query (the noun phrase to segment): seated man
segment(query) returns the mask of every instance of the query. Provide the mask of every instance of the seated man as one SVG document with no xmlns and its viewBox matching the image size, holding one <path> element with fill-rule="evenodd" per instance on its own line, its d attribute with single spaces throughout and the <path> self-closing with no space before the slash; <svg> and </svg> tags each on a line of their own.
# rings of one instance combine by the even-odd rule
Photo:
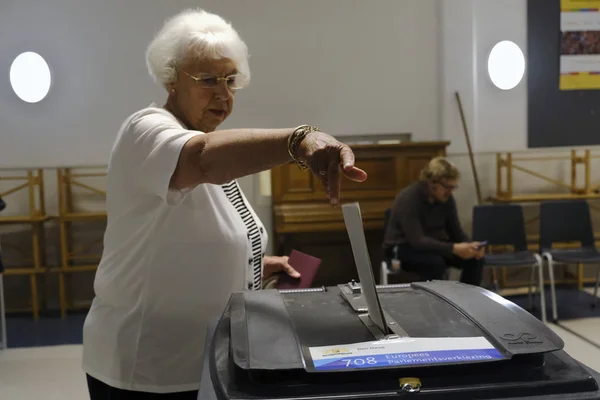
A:
<svg viewBox="0 0 600 400">
<path fill-rule="evenodd" d="M 385 234 L 384 246 L 395 248 L 393 252 L 401 263 L 403 270 L 417 273 L 425 280 L 442 280 L 446 269 L 452 266 L 462 270 L 461 282 L 480 286 L 483 266 L 481 259 L 485 251 L 479 242 L 470 242 L 460 225 L 455 201 L 452 195 L 460 176 L 459 172 L 453 164 L 444 158 L 440 157 L 431 160 L 421 173 L 420 181 L 412 184 L 400 192 L 395 200 Z"/>
</svg>

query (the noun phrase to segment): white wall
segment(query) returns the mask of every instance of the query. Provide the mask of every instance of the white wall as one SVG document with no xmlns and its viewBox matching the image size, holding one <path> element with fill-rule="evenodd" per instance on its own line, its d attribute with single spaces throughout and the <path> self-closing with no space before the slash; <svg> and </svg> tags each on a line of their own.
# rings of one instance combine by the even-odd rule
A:
<svg viewBox="0 0 600 400">
<path fill-rule="evenodd" d="M 460 93 L 464 107 L 483 197 L 494 195 L 496 191 L 496 152 L 513 152 L 514 157 L 549 156 L 568 156 L 571 148 L 527 149 L 527 76 L 514 90 L 504 91 L 494 88 L 487 74 L 487 57 L 494 44 L 502 40 L 513 40 L 527 53 L 527 0 L 439 0 L 441 15 L 441 70 L 440 74 L 441 90 L 441 130 L 443 139 L 453 142 L 449 149 L 450 156 L 465 174 L 460 189 L 456 194 L 464 227 L 470 229 L 472 207 L 477 203 L 465 139 L 454 94 L 455 90 Z M 560 181 L 570 183 L 570 162 L 558 160 L 540 161 L 522 161 L 517 164 Z M 562 191 L 556 185 L 515 170 L 513 177 L 514 193 L 519 194 Z M 600 180 L 600 175 L 593 173 L 600 168 L 599 160 L 594 160 L 592 166 L 592 182 Z M 526 211 L 535 214 L 535 205 L 526 205 Z M 583 184 L 583 168 L 578 173 L 578 183 Z M 587 146 L 596 153 L 598 149 Z"/>
<path fill-rule="evenodd" d="M 494 44 L 502 40 L 511 40 L 518 44 L 526 54 L 527 35 L 526 18 L 526 0 L 458 0 L 450 2 L 439 0 L 441 11 L 442 69 L 441 73 L 442 97 L 442 137 L 452 142 L 450 153 L 464 153 L 466 149 L 465 141 L 454 93 L 458 91 L 461 97 L 471 135 L 473 150 L 477 152 L 517 151 L 527 150 L 527 88 L 526 77 L 515 89 L 508 91 L 499 90 L 493 86 L 487 74 L 487 57 Z"/>
<path fill-rule="evenodd" d="M 130 0 L 124 1 L 58 0 L 50 1 L 20 0 L 3 2 L 0 17 L 0 167 L 105 164 L 119 125 L 128 114 L 154 101 L 164 102 L 164 91 L 152 83 L 145 70 L 144 53 L 147 44 L 164 19 L 187 7 L 201 6 L 232 21 L 251 49 L 252 85 L 238 95 L 234 113 L 223 127 L 278 127 L 314 123 L 335 134 L 414 132 L 416 139 L 436 139 L 439 135 L 437 66 L 438 62 L 436 0 L 308 0 L 296 1 L 262 0 L 245 1 L 233 0 Z M 37 51 L 48 60 L 54 75 L 54 85 L 47 99 L 35 105 L 22 103 L 10 90 L 8 72 L 12 59 L 23 50 Z"/>
<path fill-rule="evenodd" d="M 494 44 L 502 40 L 514 40 L 526 52 L 527 33 L 526 18 L 526 0 L 456 0 L 451 2 L 439 0 L 441 19 L 440 23 L 441 59 L 440 79 L 441 87 L 441 137 L 452 142 L 447 152 L 463 173 L 461 188 L 456 194 L 460 214 L 466 229 L 470 228 L 471 210 L 477 201 L 471 166 L 468 156 L 465 136 L 456 99 L 455 92 L 459 93 L 463 107 L 472 148 L 475 153 L 475 161 L 483 198 L 496 194 L 496 152 L 507 151 L 524 152 L 527 148 L 527 93 L 526 78 L 512 91 L 502 91 L 493 87 L 487 74 L 487 57 Z M 517 173 L 516 190 L 542 190 L 548 186 L 542 182 Z M 526 182 L 524 187 L 519 184 Z"/>
<path fill-rule="evenodd" d="M 435 140 L 440 137 L 439 70 L 439 9 L 436 0 L 202 0 L 126 0 L 56 0 L 49 2 L 30 0 L 9 1 L 0 6 L 0 167 L 45 167 L 106 164 L 118 128 L 128 114 L 154 101 L 162 104 L 165 92 L 148 77 L 144 60 L 145 47 L 165 19 L 187 7 L 202 7 L 231 21 L 249 46 L 251 56 L 252 84 L 237 95 L 234 112 L 222 128 L 295 126 L 304 123 L 317 124 L 330 133 L 341 135 L 412 132 L 414 140 Z M 47 99 L 35 105 L 22 103 L 11 91 L 8 80 L 9 64 L 18 53 L 28 50 L 37 51 L 48 60 L 54 75 L 54 84 Z M 258 175 L 240 179 L 242 187 L 266 226 L 271 226 L 271 198 L 260 194 Z M 53 170 L 46 177 L 46 204 L 48 213 L 56 213 L 56 182 Z M 3 215 L 27 213 L 26 192 L 6 198 L 9 206 Z M 96 210 L 100 205 L 86 200 L 84 207 Z M 8 186 L 0 181 L 0 193 Z"/>
</svg>

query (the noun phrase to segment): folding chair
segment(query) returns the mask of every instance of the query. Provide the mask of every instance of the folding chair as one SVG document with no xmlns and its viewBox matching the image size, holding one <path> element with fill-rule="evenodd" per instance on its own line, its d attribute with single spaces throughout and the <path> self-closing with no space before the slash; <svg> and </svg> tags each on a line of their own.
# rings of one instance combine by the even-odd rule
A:
<svg viewBox="0 0 600 400">
<path fill-rule="evenodd" d="M 599 264 L 595 290 L 595 300 L 597 301 L 598 286 L 600 282 L 600 253 L 596 248 L 590 213 L 588 203 L 584 200 L 572 200 L 568 201 L 546 201 L 540 204 L 540 250 L 543 258 L 547 260 L 550 278 L 552 302 L 553 321 L 558 322 L 554 275 L 553 268 L 555 264 Z M 559 242 L 580 242 L 582 247 L 573 249 L 553 249 L 552 245 Z"/>
<path fill-rule="evenodd" d="M 515 251 L 503 253 L 486 254 L 483 259 L 485 267 L 518 267 L 531 266 L 529 290 L 529 307 L 533 308 L 533 298 L 532 291 L 535 271 L 537 267 L 541 305 L 542 321 L 547 322 L 542 259 L 539 254 L 529 251 L 527 247 L 525 228 L 522 206 L 510 204 L 502 204 L 500 205 L 479 205 L 474 207 L 472 217 L 473 239 L 477 241 L 487 241 L 488 245 L 511 245 Z"/>
</svg>

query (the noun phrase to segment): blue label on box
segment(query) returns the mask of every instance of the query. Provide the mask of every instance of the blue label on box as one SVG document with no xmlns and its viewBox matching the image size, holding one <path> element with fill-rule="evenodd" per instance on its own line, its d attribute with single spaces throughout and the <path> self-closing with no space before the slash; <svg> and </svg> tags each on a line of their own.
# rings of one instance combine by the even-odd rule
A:
<svg viewBox="0 0 600 400">
<path fill-rule="evenodd" d="M 498 360 L 506 358 L 483 337 L 474 337 L 470 338 L 405 338 L 334 346 L 314 347 L 309 349 L 315 370 L 325 371 L 370 368 L 377 368 L 416 365 L 426 365 L 450 363 L 466 363 Z"/>
</svg>

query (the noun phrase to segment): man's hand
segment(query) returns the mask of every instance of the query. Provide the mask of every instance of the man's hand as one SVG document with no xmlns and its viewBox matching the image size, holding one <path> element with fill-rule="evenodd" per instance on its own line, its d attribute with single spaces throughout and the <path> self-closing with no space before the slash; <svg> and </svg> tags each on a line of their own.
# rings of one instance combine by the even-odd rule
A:
<svg viewBox="0 0 600 400">
<path fill-rule="evenodd" d="M 478 257 L 482 253 L 483 249 L 480 248 L 479 242 L 464 242 L 462 243 L 455 243 L 452 250 L 453 254 L 463 259 L 470 259 Z"/>
<path fill-rule="evenodd" d="M 485 246 L 480 242 L 471 242 L 468 244 L 471 244 L 477 251 L 475 256 L 473 257 L 476 258 L 478 260 L 484 257 L 485 255 Z"/>
<path fill-rule="evenodd" d="M 300 278 L 300 273 L 295 270 L 288 262 L 289 256 L 265 256 L 264 260 L 263 279 L 267 279 L 275 274 L 279 272 L 284 272 L 288 275 L 294 278 Z"/>
<path fill-rule="evenodd" d="M 479 242 L 472 242 L 473 245 L 476 246 L 477 250 L 477 254 L 475 256 L 476 259 L 479 260 L 485 256 L 485 246 L 484 246 Z"/>
</svg>

